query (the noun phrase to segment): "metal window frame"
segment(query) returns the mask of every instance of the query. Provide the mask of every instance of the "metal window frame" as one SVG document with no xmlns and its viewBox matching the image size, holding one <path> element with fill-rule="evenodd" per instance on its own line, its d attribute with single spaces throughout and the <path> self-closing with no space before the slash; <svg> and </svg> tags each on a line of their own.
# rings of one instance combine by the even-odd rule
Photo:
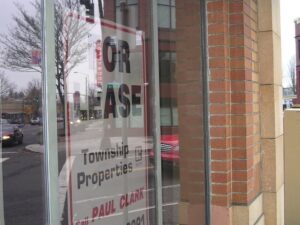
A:
<svg viewBox="0 0 300 225">
<path fill-rule="evenodd" d="M 200 36 L 201 40 L 200 39 L 201 47 L 200 45 L 201 56 L 202 70 L 200 76 L 202 76 L 203 90 L 203 122 L 204 144 L 204 155 L 205 189 L 205 224 L 210 225 L 212 220 L 211 217 L 211 165 L 210 167 L 211 160 L 210 137 L 210 114 L 209 109 L 210 105 L 209 94 L 209 79 L 210 75 L 208 59 L 208 35 L 207 12 L 207 0 L 200 0 L 200 32 L 201 32 Z"/>
<path fill-rule="evenodd" d="M 152 107 L 153 121 L 152 120 L 153 128 L 153 145 L 155 150 L 155 185 L 156 191 L 155 189 L 156 205 L 156 225 L 163 225 L 162 202 L 162 178 L 161 155 L 160 146 L 161 142 L 160 138 L 161 134 L 160 125 L 160 107 Z M 151 11 L 151 16 L 152 28 L 151 30 L 152 34 L 151 38 L 153 42 L 152 51 L 152 74 L 151 78 L 152 90 L 153 98 L 151 98 L 151 104 L 155 106 L 160 106 L 160 100 L 159 77 L 159 56 L 158 33 L 158 22 L 157 18 L 158 12 L 158 4 L 157 0 L 152 0 Z"/>
<path fill-rule="evenodd" d="M 58 189 L 58 159 L 57 136 L 57 124 L 52 121 L 56 121 L 56 91 L 55 68 L 55 51 L 54 28 L 54 0 L 42 0 L 42 52 L 43 88 L 43 130 L 44 152 L 44 165 L 45 187 L 46 190 L 45 195 L 45 206 L 46 224 L 51 225 L 56 225 L 60 224 Z"/>
</svg>

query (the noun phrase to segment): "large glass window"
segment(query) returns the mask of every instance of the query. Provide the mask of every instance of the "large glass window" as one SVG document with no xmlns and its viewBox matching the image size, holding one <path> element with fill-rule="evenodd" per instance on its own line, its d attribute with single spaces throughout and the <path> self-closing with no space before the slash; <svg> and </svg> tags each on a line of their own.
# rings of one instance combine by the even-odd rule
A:
<svg viewBox="0 0 300 225">
<path fill-rule="evenodd" d="M 176 99 L 166 98 L 161 98 L 160 101 L 160 110 L 161 114 L 160 116 L 161 126 L 178 126 L 178 115 L 177 104 Z"/>
<path fill-rule="evenodd" d="M 63 147 L 62 153 L 59 157 L 59 165 L 69 179 L 63 181 L 59 184 L 65 187 L 65 195 L 60 196 L 64 213 L 62 219 L 64 224 L 128 224 L 143 225 L 156 223 L 156 194 L 152 122 L 153 114 L 151 109 L 152 69 L 150 65 L 153 53 L 152 44 L 151 1 L 144 1 L 143 23 L 138 19 L 142 12 L 137 11 L 141 1 L 74 1 L 68 2 L 57 0 L 55 4 L 60 9 L 63 23 L 62 30 L 58 32 L 62 39 L 60 53 L 63 67 L 56 66 L 55 71 L 59 71 L 60 78 L 57 82 L 57 95 L 62 97 L 57 100 L 62 109 L 62 117 L 58 127 L 59 140 L 58 145 Z M 56 17 L 56 24 L 60 18 Z M 144 25 L 138 28 L 139 23 Z"/>
<path fill-rule="evenodd" d="M 14 225 L 18 224 L 31 225 L 37 225 L 46 224 L 45 217 L 44 180 L 45 176 L 43 172 L 44 159 L 43 136 L 43 129 L 42 72 L 41 60 L 42 52 L 42 40 L 41 1 L 17 0 L 15 1 L 0 1 L 0 8 L 3 9 L 0 18 L 0 47 L 1 51 L 0 62 L 0 114 L 1 112 L 0 124 L 0 225 Z"/>
<path fill-rule="evenodd" d="M 138 16 L 139 16 L 138 7 L 138 0 L 116 0 L 116 21 L 121 22 L 122 20 L 122 23 L 127 25 L 131 27 L 137 28 L 139 23 Z"/>
<path fill-rule="evenodd" d="M 163 83 L 175 83 L 176 79 L 175 69 L 176 61 L 176 52 L 162 51 L 160 51 L 159 54 L 159 70 L 160 82 Z"/>
<path fill-rule="evenodd" d="M 161 28 L 175 29 L 176 27 L 176 9 L 175 0 L 158 0 L 158 26 Z"/>
<path fill-rule="evenodd" d="M 189 202 L 193 210 L 199 212 L 199 221 L 205 221 L 203 202 L 203 145 L 198 140 L 202 138 L 202 96 L 199 64 L 200 32 L 193 25 L 186 27 L 180 21 L 185 21 L 185 4 L 171 0 L 60 0 L 47 1 L 31 0 L 17 0 L 15 4 L 4 0 L 0 5 L 4 9 L 0 22 L 0 66 L 1 106 L 0 191 L 0 225 L 59 225 L 113 225 L 117 224 L 132 225 L 174 225 L 180 223 L 178 216 L 180 202 Z M 188 30 L 195 29 L 195 35 L 186 35 L 187 31 L 177 33 L 175 29 Z M 186 52 L 186 43 L 195 43 L 194 49 Z M 46 25 L 42 27 L 42 14 Z M 157 24 L 153 23 L 153 17 L 157 17 Z M 188 165 L 198 165 L 192 169 Z"/>
</svg>

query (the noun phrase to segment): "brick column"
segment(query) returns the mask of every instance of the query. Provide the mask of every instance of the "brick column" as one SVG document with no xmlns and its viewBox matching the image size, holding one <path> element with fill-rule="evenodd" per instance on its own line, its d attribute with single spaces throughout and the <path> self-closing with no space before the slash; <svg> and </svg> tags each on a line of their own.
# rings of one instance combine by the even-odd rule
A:
<svg viewBox="0 0 300 225">
<path fill-rule="evenodd" d="M 232 129 L 232 161 L 233 169 L 232 197 L 233 220 L 232 224 L 246 224 L 253 225 L 259 223 L 263 225 L 264 221 L 262 205 L 261 182 L 261 159 L 260 128 L 259 81 L 258 58 L 258 22 L 257 1 L 253 0 L 230 0 L 230 7 L 231 63 L 231 89 L 232 93 L 231 97 Z"/>
<path fill-rule="evenodd" d="M 211 165 L 212 171 L 211 175 L 212 187 L 212 195 L 211 199 L 212 203 L 212 220 L 213 224 L 225 224 L 223 225 L 231 224 L 231 210 L 230 208 L 232 196 L 232 173 L 231 130 L 230 121 L 231 123 L 230 106 L 230 90 L 231 86 L 230 81 L 230 49 L 229 45 L 230 41 L 229 32 L 229 5 L 227 0 L 214 1 L 210 0 L 207 5 L 208 15 L 208 34 L 209 56 L 210 80 L 210 113 L 211 151 Z"/>
<path fill-rule="evenodd" d="M 259 129 L 259 106 L 258 97 L 259 91 L 257 57 L 257 10 L 255 1 L 234 1 L 232 0 L 230 4 L 230 53 L 231 59 L 230 63 L 231 73 L 231 104 L 232 156 L 232 194 L 232 204 L 242 204 L 246 205 L 253 201 L 253 199 L 257 197 L 260 192 L 260 179 L 259 175 L 260 161 L 260 149 L 259 140 L 260 136 Z"/>
<path fill-rule="evenodd" d="M 263 221 L 260 168 L 261 168 L 260 147 L 259 90 L 257 32 L 257 2 L 253 0 L 222 0 L 218 1 L 210 0 L 208 4 L 208 24 L 209 58 L 211 74 L 210 90 L 211 116 L 211 131 L 212 185 L 212 210 L 213 224 L 241 224 L 245 225 Z"/>
</svg>

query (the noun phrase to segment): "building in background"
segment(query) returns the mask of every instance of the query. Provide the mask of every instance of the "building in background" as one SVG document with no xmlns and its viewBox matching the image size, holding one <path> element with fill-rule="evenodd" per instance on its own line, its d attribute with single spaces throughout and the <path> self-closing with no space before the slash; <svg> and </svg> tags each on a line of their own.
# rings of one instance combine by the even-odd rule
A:
<svg viewBox="0 0 300 225">
<path fill-rule="evenodd" d="M 295 30 L 296 52 L 296 90 L 297 98 L 293 100 L 293 103 L 296 104 L 300 104 L 300 18 L 299 18 L 295 20 Z"/>
</svg>

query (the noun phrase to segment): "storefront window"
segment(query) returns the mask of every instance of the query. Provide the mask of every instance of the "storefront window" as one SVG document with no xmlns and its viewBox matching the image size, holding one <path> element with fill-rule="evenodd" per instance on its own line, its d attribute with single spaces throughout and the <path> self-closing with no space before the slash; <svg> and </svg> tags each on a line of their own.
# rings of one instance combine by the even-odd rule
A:
<svg viewBox="0 0 300 225">
<path fill-rule="evenodd" d="M 55 1 L 63 19 L 62 29 L 60 33 L 62 42 L 61 55 L 63 66 L 61 72 L 60 86 L 57 90 L 58 99 L 61 109 L 62 120 L 58 127 L 59 141 L 58 145 L 64 147 L 63 153 L 59 159 L 68 179 L 59 185 L 65 186 L 65 195 L 60 197 L 63 209 L 62 220 L 64 224 L 134 224 L 138 225 L 155 224 L 156 218 L 154 156 L 152 126 L 151 122 L 152 114 L 150 107 L 150 96 L 152 71 L 149 66 L 152 55 L 151 16 L 151 2 L 146 3 L 145 7 L 147 14 L 143 15 L 144 24 L 138 20 L 138 1 L 112 1 L 70 1 L 68 5 L 65 1 Z M 138 24 L 145 25 L 137 29 Z"/>
<path fill-rule="evenodd" d="M 133 225 L 179 225 L 179 203 L 189 200 L 193 210 L 199 212 L 199 224 L 204 224 L 205 212 L 203 151 L 202 108 L 202 82 L 200 74 L 200 24 L 186 26 L 184 10 L 187 5 L 174 0 L 55 0 L 51 1 L 23 0 L 14 4 L 7 2 L 0 3 L 1 7 L 9 9 L 2 14 L 0 25 L 0 40 L 1 58 L 0 65 L 1 105 L 0 198 L 0 225 L 24 224 L 75 225 L 112 225 L 116 224 Z M 187 51 L 187 43 L 194 43 L 193 49 Z M 191 1 L 195 8 L 200 6 L 196 1 Z M 194 29 L 194 36 L 187 32 Z M 198 11 L 194 11 L 195 16 L 199 16 Z"/>
<path fill-rule="evenodd" d="M 201 60 L 200 25 L 195 22 L 199 16 L 198 11 L 192 9 L 200 9 L 200 1 L 180 1 L 158 0 L 158 22 L 159 64 L 160 90 L 161 153 L 163 224 L 170 225 L 180 224 L 179 212 L 179 206 L 180 202 L 189 202 L 189 211 L 186 212 L 191 224 L 206 224 L 205 210 L 203 210 L 205 205 L 205 183 L 204 176 L 205 168 L 203 163 L 204 159 L 203 130 L 203 100 L 202 79 L 200 70 Z M 193 217 L 198 219 L 192 222 Z"/>
<path fill-rule="evenodd" d="M 42 95 L 42 67 L 41 63 L 42 47 L 42 40 L 41 1 L 18 0 L 16 1 L 1 1 L 0 4 L 2 11 L 0 18 L 0 47 L 1 51 L 0 62 L 0 109 L 1 113 L 0 134 L 1 145 L 0 146 L 0 224 L 7 225 L 23 224 L 26 225 L 36 225 L 45 224 L 44 201 L 44 180 L 45 176 L 43 172 L 44 159 L 43 138 L 43 119 L 42 108 L 43 104 Z"/>
</svg>

